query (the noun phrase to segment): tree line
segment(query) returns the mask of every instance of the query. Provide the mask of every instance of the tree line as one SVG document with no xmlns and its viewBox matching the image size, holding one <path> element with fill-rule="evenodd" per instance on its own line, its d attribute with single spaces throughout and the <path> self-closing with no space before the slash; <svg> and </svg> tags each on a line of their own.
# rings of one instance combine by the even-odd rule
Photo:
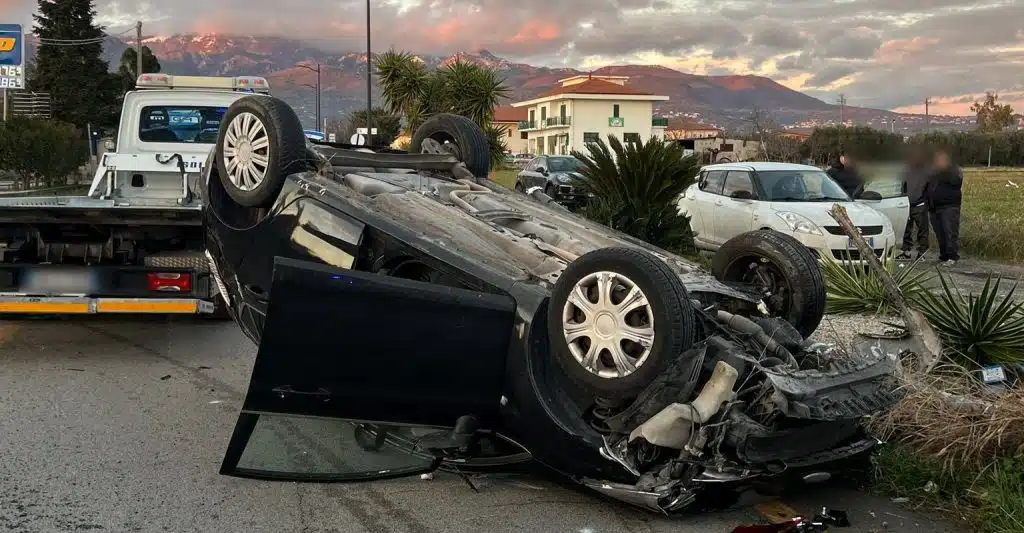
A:
<svg viewBox="0 0 1024 533">
<path fill-rule="evenodd" d="M 799 147 L 799 159 L 812 159 L 815 164 L 828 164 L 844 152 L 864 160 L 893 161 L 902 159 L 908 147 L 925 146 L 947 150 L 957 163 L 964 166 L 1024 166 L 1024 130 L 995 132 L 971 131 L 933 132 L 916 134 L 908 137 L 867 127 L 860 126 L 817 128 Z"/>
</svg>

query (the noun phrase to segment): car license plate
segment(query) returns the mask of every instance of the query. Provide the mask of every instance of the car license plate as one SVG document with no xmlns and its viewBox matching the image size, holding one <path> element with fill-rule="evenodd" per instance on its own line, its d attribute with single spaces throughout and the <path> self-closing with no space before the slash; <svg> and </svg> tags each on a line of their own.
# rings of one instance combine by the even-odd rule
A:
<svg viewBox="0 0 1024 533">
<path fill-rule="evenodd" d="M 26 284 L 21 288 L 21 292 L 40 295 L 84 295 L 90 292 L 92 282 L 91 271 L 84 269 L 65 270 L 61 269 L 41 269 L 32 272 Z"/>
<path fill-rule="evenodd" d="M 867 243 L 869 248 L 874 249 L 874 237 L 864 237 L 864 239 Z M 848 238 L 848 249 L 856 249 L 856 245 L 854 243 L 852 238 Z"/>
</svg>

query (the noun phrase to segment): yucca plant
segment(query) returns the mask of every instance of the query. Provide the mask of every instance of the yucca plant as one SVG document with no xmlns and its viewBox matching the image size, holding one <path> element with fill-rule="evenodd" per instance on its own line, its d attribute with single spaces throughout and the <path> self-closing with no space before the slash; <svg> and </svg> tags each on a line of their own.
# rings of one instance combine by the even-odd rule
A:
<svg viewBox="0 0 1024 533">
<path fill-rule="evenodd" d="M 700 168 L 696 156 L 685 157 L 680 145 L 653 137 L 646 142 L 624 144 L 615 135 L 608 135 L 608 144 L 600 139 L 590 145 L 589 153 L 574 151 L 573 155 L 582 162 L 577 185 L 590 191 L 595 195 L 579 213 L 585 217 L 642 240 L 673 252 L 686 252 L 692 250 L 693 240 L 688 217 L 679 214 L 677 202 L 680 195 L 693 181 Z"/>
<path fill-rule="evenodd" d="M 970 294 L 966 297 L 957 289 L 951 285 L 945 276 L 940 275 L 941 290 L 937 293 L 927 292 L 918 295 L 916 299 L 918 307 L 942 338 L 945 346 L 959 362 L 982 366 L 989 364 L 1011 364 L 1024 362 L 1024 301 L 1016 302 L 1013 297 L 1017 287 L 1016 282 L 1005 295 L 999 296 L 1000 277 L 989 276 L 979 294 Z"/>
<path fill-rule="evenodd" d="M 847 266 L 831 256 L 826 256 L 822 266 L 827 288 L 827 312 L 831 314 L 889 314 L 894 310 L 892 301 L 880 277 L 868 268 Z M 901 266 L 896 259 L 896 248 L 887 248 L 883 254 L 882 263 L 907 301 L 912 303 L 920 294 L 928 292 L 927 285 L 933 277 L 928 270 L 915 268 L 918 262 Z M 849 261 L 850 257 L 848 253 L 844 260 Z"/>
</svg>

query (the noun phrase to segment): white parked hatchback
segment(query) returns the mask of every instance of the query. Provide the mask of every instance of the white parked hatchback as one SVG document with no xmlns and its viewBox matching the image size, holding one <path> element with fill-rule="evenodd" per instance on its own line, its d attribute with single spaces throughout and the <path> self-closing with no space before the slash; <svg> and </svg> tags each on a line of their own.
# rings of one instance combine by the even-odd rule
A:
<svg viewBox="0 0 1024 533">
<path fill-rule="evenodd" d="M 852 220 L 878 256 L 886 249 L 898 245 L 909 217 L 909 202 L 900 189 L 886 196 L 870 189 L 854 200 L 824 171 L 814 166 L 765 162 L 716 164 L 703 167 L 695 184 L 685 191 L 679 201 L 680 212 L 690 217 L 697 248 L 715 251 L 732 237 L 753 230 L 770 229 L 791 235 L 823 258 L 828 256 L 843 261 L 847 258 L 860 263 L 859 252 L 827 211 L 836 203 L 844 206 Z"/>
</svg>

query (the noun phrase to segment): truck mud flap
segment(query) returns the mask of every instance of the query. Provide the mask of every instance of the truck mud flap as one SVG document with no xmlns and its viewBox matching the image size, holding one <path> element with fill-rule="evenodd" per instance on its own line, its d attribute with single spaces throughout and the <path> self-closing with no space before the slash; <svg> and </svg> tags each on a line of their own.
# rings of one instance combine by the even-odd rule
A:
<svg viewBox="0 0 1024 533">
<path fill-rule="evenodd" d="M 903 394 L 895 377 L 898 363 L 894 357 L 844 358 L 830 362 L 831 370 L 805 370 L 795 371 L 766 369 L 765 374 L 776 390 L 771 399 L 784 415 L 794 418 L 828 421 L 852 419 L 869 415 L 888 409 L 902 398 Z"/>
<path fill-rule="evenodd" d="M 214 303 L 206 300 L 187 298 L 106 298 L 60 297 L 45 298 L 41 297 L 0 297 L 0 314 L 208 314 L 214 312 Z"/>
</svg>

